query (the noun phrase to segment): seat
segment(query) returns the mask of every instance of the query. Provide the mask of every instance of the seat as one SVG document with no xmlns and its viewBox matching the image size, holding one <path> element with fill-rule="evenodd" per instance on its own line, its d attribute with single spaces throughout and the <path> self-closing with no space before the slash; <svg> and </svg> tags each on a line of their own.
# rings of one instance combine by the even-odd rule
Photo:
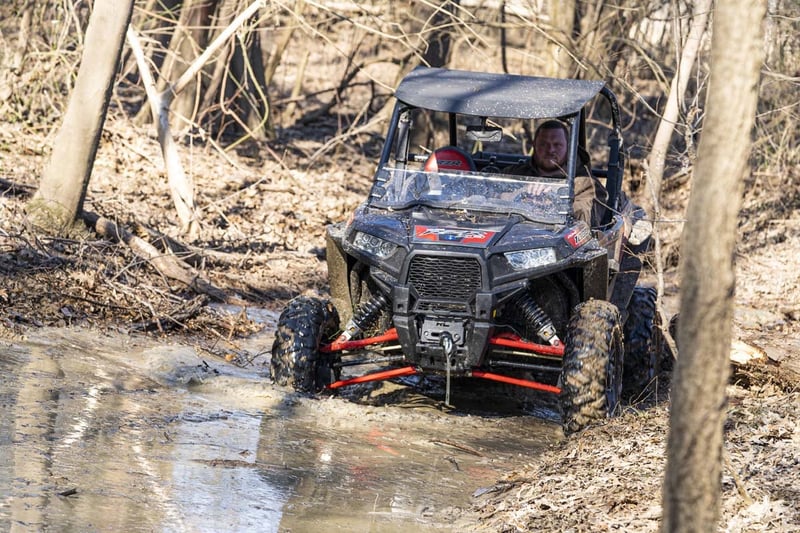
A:
<svg viewBox="0 0 800 533">
<path fill-rule="evenodd" d="M 446 170 L 471 171 L 476 171 L 476 166 L 473 159 L 469 153 L 462 149 L 454 146 L 446 146 L 435 150 L 429 157 L 424 166 L 424 170 L 428 172 L 436 172 Z"/>
</svg>

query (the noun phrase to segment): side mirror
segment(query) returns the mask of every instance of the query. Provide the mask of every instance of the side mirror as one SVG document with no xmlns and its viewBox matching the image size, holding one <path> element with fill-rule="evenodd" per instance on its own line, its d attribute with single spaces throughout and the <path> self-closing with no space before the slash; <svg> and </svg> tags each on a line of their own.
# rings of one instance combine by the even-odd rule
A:
<svg viewBox="0 0 800 533">
<path fill-rule="evenodd" d="M 502 128 L 498 127 L 485 126 L 481 125 L 477 126 L 468 124 L 466 132 L 466 138 L 473 141 L 486 142 L 491 142 L 495 143 L 501 141 L 503 137 L 503 132 Z"/>
</svg>

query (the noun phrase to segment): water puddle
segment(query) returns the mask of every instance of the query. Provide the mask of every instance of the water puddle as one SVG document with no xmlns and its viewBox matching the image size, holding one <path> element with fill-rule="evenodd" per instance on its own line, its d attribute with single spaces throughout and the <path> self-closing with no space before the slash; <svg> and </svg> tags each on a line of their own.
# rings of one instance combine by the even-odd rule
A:
<svg viewBox="0 0 800 533">
<path fill-rule="evenodd" d="M 217 360 L 201 357 L 191 347 L 156 343 L 153 339 L 112 336 L 79 330 L 42 330 L 22 342 L 0 341 L 0 530 L 135 531 L 455 531 L 459 510 L 469 506 L 472 493 L 493 483 L 508 470 L 534 460 L 537 450 L 562 438 L 558 425 L 519 413 L 494 413 L 466 408 L 445 412 L 431 398 L 376 405 L 339 398 L 310 399 L 274 387 L 256 370 L 244 370 Z"/>
</svg>

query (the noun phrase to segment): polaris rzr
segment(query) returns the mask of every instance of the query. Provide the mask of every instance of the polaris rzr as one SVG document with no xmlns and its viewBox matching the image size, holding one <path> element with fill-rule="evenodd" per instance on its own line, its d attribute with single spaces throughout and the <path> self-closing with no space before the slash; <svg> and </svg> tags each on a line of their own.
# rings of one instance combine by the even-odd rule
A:
<svg viewBox="0 0 800 533">
<path fill-rule="evenodd" d="M 370 194 L 348 221 L 327 227 L 327 254 L 331 299 L 295 297 L 279 317 L 270 368 L 275 383 L 308 393 L 415 374 L 437 374 L 446 380 L 446 399 L 449 403 L 451 379 L 469 377 L 497 381 L 558 395 L 565 429 L 572 432 L 617 411 L 622 394 L 639 395 L 655 377 L 658 362 L 655 290 L 636 285 L 650 235 L 643 211 L 628 201 L 622 190 L 624 161 L 617 99 L 602 81 L 569 80 L 419 67 L 404 78 L 395 91 L 396 103 Z M 561 178 L 511 175 L 503 171 L 528 159 L 531 127 L 539 120 L 554 118 L 564 123 L 569 131 L 567 165 Z M 573 209 L 577 175 L 589 176 L 605 190 L 590 221 L 578 220 Z"/>
</svg>

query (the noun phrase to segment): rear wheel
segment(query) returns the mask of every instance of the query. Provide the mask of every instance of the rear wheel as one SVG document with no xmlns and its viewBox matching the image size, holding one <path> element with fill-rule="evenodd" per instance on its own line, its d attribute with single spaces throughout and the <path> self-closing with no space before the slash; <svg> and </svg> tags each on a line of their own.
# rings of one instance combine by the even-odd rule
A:
<svg viewBox="0 0 800 533">
<path fill-rule="evenodd" d="M 291 301 L 279 317 L 275 338 L 272 349 L 271 368 L 272 377 L 275 383 L 282 386 L 291 386 L 296 390 L 302 392 L 317 392 L 332 382 L 336 373 L 332 367 L 333 359 L 329 354 L 321 353 L 319 349 L 321 343 L 336 333 L 339 326 L 338 314 L 331 302 L 309 297 L 297 297 Z"/>
<path fill-rule="evenodd" d="M 637 286 L 634 290 L 627 308 L 628 316 L 624 326 L 625 353 L 623 379 L 623 395 L 627 398 L 635 398 L 641 394 L 655 378 L 658 370 L 662 342 L 660 335 L 660 325 L 656 305 L 657 295 L 654 288 Z"/>
<path fill-rule="evenodd" d="M 562 372 L 562 391 L 560 397 L 563 425 L 566 432 L 576 432 L 597 421 L 613 415 L 619 404 L 622 383 L 623 337 L 618 308 L 609 302 L 598 300 L 590 300 L 579 305 L 568 323 Z"/>
</svg>

